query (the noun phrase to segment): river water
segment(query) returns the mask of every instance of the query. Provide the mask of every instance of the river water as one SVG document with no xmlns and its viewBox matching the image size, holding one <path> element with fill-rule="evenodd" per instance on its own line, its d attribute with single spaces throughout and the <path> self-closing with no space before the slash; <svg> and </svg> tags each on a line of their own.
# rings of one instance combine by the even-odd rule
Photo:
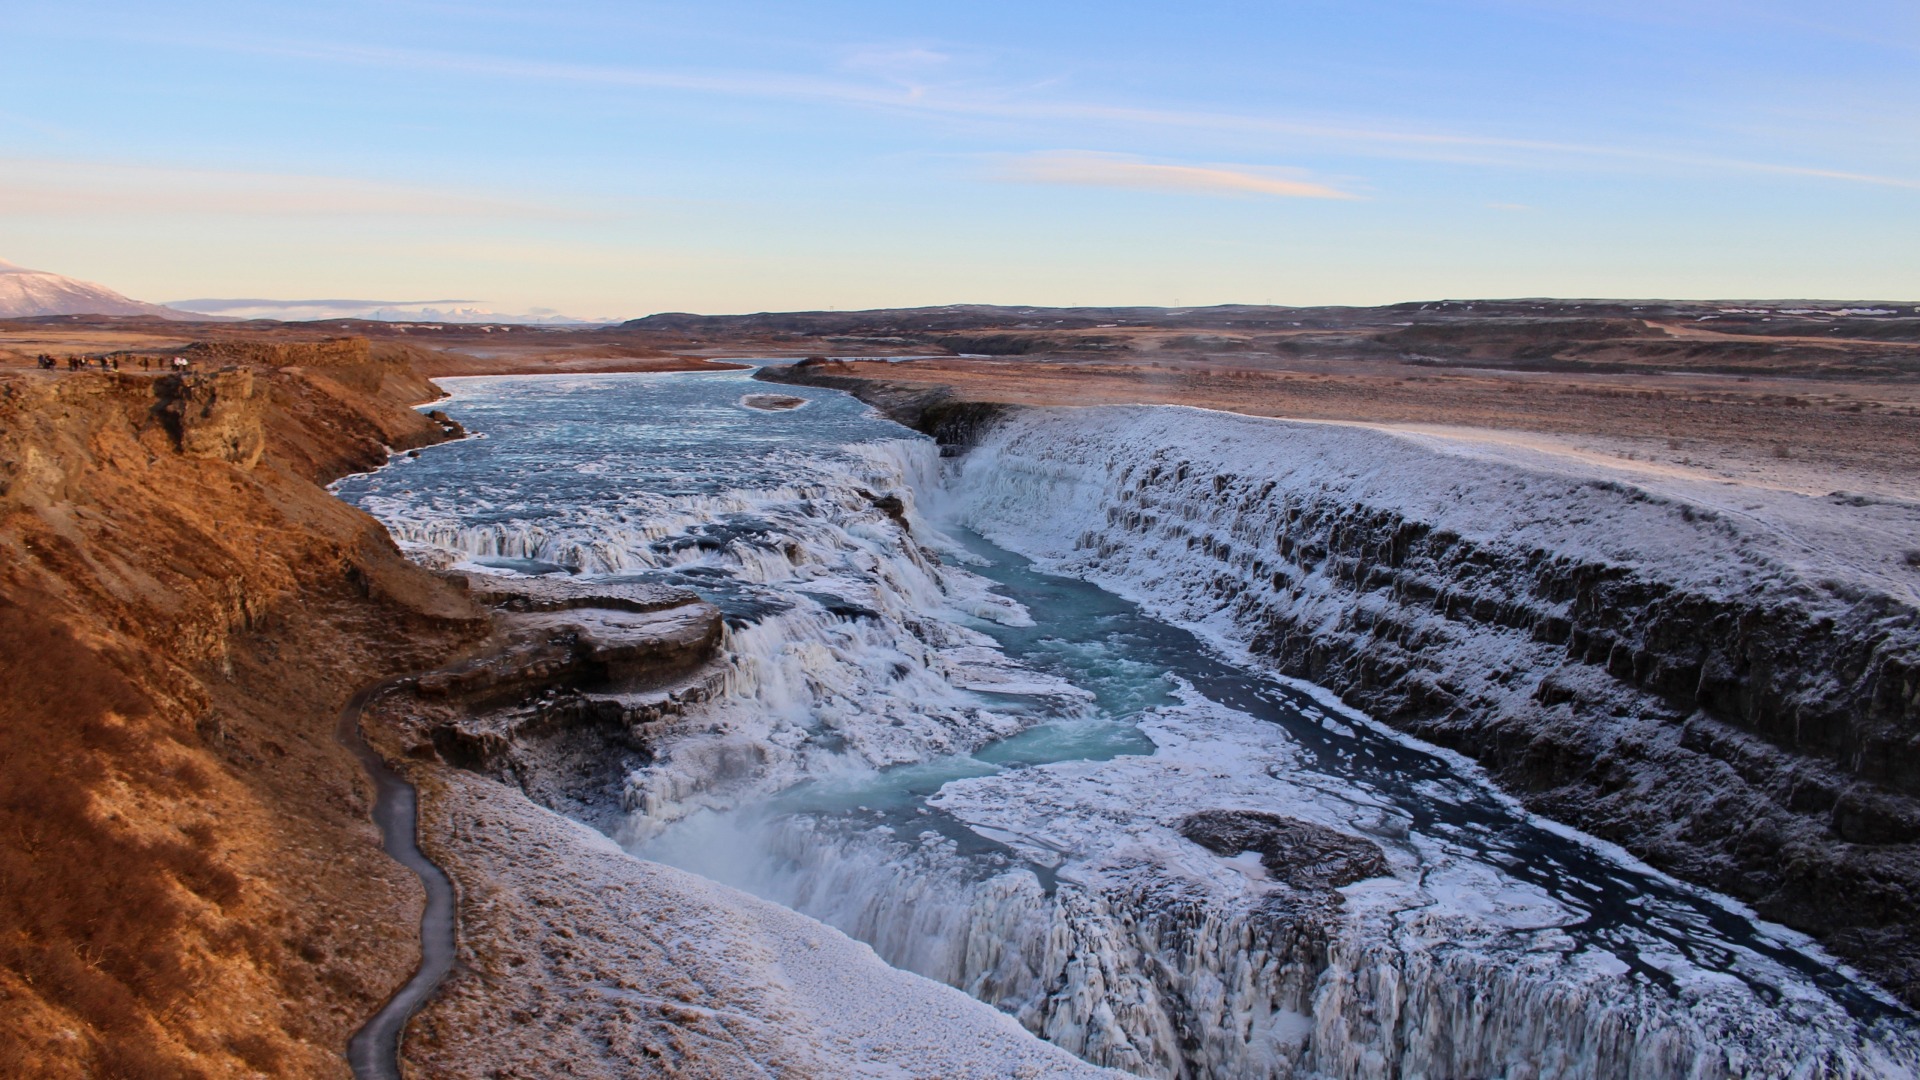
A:
<svg viewBox="0 0 1920 1080">
<path fill-rule="evenodd" d="M 339 483 L 338 493 L 376 514 L 418 558 L 499 573 L 569 573 L 668 582 L 697 590 L 727 613 L 725 693 L 685 715 L 618 796 L 628 812 L 617 838 L 631 850 L 744 888 L 846 930 L 896 965 L 959 986 L 1090 1061 L 1157 1076 L 1622 1076 L 1911 1075 L 1917 1061 L 1912 1017 L 1791 932 L 1753 920 L 1735 904 L 1666 879 L 1611 848 L 1521 812 L 1463 762 L 1385 731 L 1313 691 L 1219 657 L 1191 634 L 1087 583 L 1052 575 L 960 526 L 970 508 L 932 445 L 835 390 L 780 388 L 808 404 L 775 412 L 742 403 L 764 387 L 735 372 L 451 379 L 446 407 L 480 435 Z"/>
</svg>

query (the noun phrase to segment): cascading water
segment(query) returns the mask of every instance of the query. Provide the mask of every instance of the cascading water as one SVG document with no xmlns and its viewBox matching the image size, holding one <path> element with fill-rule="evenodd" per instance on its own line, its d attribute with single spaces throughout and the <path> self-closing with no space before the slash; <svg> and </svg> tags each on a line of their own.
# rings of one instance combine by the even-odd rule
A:
<svg viewBox="0 0 1920 1080">
<path fill-rule="evenodd" d="M 699 590 L 728 614 L 725 691 L 676 720 L 622 796 L 629 813 L 619 839 L 632 850 L 744 887 L 865 939 L 889 962 L 962 988 L 1086 1059 L 1154 1076 L 1600 1076 L 1909 1075 L 1920 1063 L 1911 1017 L 1791 935 L 1517 810 L 1459 763 L 1390 735 L 1300 690 L 1216 657 L 1191 635 L 1085 583 L 1053 576 L 963 530 L 933 526 L 928 505 L 946 500 L 935 448 L 835 392 L 796 387 L 808 406 L 778 413 L 749 408 L 740 374 L 453 380 L 455 410 L 487 438 L 448 445 L 339 486 L 422 558 L 509 572 L 569 572 L 673 582 Z M 975 473 L 958 495 L 964 515 L 1047 514 L 1046 506 L 969 496 L 991 479 Z"/>
</svg>

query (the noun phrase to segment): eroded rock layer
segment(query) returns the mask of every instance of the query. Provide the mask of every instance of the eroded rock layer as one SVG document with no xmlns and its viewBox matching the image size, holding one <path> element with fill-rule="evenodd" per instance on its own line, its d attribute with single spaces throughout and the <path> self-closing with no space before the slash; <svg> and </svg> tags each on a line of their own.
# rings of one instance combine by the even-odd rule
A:
<svg viewBox="0 0 1920 1080">
<path fill-rule="evenodd" d="M 438 762 L 510 783 L 544 806 L 607 828 L 616 820 L 620 793 L 631 771 L 650 760 L 661 722 L 715 693 L 725 673 L 714 662 L 723 631 L 720 610 L 686 590 L 649 584 L 582 581 L 569 578 L 455 575 L 471 597 L 496 609 L 494 645 L 471 658 L 417 677 L 375 706 L 375 737 L 396 757 Z"/>
<path fill-rule="evenodd" d="M 1920 508 L 1890 500 L 1653 483 L 1474 455 L 1371 430 L 1269 421 L 1177 408 L 1022 410 L 988 430 L 963 467 L 963 499 L 969 521 L 997 540 L 1121 591 L 1293 675 L 1337 690 L 1347 702 L 1396 727 L 1473 756 L 1535 809 L 1621 843 L 1665 869 L 1752 902 L 1761 915 L 1813 933 L 1912 1003 L 1920 991 L 1920 613 L 1901 537 L 1920 535 Z"/>
</svg>

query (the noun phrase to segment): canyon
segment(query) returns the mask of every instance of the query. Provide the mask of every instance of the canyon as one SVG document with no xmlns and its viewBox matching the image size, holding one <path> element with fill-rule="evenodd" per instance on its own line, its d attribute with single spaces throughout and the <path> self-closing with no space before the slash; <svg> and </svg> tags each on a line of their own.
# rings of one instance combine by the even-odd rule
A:
<svg viewBox="0 0 1920 1080">
<path fill-rule="evenodd" d="M 1909 1055 L 1899 1005 L 1827 968 L 1782 928 L 1749 930 L 1751 915 L 1600 850 L 1572 846 L 1417 744 L 1399 748 L 1314 703 L 1202 659 L 1210 650 L 1255 659 L 1222 633 L 1110 656 L 1090 669 L 1045 661 L 1098 645 L 1101 633 L 1145 641 L 1170 631 L 1114 608 L 1085 639 L 1078 607 L 1038 606 L 1053 586 L 1010 570 L 1007 551 L 957 545 L 935 521 L 965 523 L 1057 568 L 1101 580 L 1063 557 L 1104 514 L 1099 469 L 1077 478 L 1079 445 L 1104 467 L 1134 454 L 1163 457 L 1219 424 L 1241 424 L 1245 446 L 1277 442 L 1269 422 L 1182 410 L 1114 411 L 1112 442 L 1093 444 L 1074 427 L 1108 410 L 1026 411 L 968 422 L 977 444 L 947 465 L 927 440 L 840 441 L 886 436 L 818 393 L 779 430 L 820 443 L 782 444 L 746 404 L 739 375 L 458 385 L 451 404 L 494 438 L 342 483 L 341 495 L 376 512 L 422 563 L 620 583 L 692 584 L 725 611 L 724 671 L 669 692 L 603 687 L 542 697 L 452 727 L 508 735 L 481 768 L 654 860 L 684 867 L 819 919 L 871 945 L 889 963 L 964 989 L 1088 1060 L 1148 1075 L 1366 1075 L 1372 1067 L 1479 1076 L 1553 1060 L 1568 1074 L 1883 1074 Z M 1112 544 L 1164 564 L 1104 579 L 1175 621 L 1208 630 L 1176 592 L 1141 595 L 1137 583 L 1211 578 L 1212 546 Z M 1459 472 L 1457 461 L 1388 443 L 1296 451 L 1290 465 L 1252 459 L 1259 474 L 1282 478 L 1305 462 L 1404 463 Z M 1132 691 L 1160 702 L 1104 721 L 1098 672 L 1114 664 L 1173 676 L 1180 686 Z M 1267 869 L 1247 879 L 1216 823 L 1275 861 L 1334 859 L 1326 877 Z M 629 1014 L 578 999 L 534 1029 L 573 1039 Z M 1031 420 L 1040 460 L 1009 463 L 995 433 Z M 471 994 L 459 1025 L 480 1023 L 514 979 L 497 963 L 492 994 Z M 552 902 L 596 937 L 610 933 L 579 898 Z M 1216 496 L 1217 462 L 1179 519 L 1200 519 Z M 1466 666 L 1485 634 L 1454 652 L 1433 636 L 1435 666 Z M 1508 467 L 1468 484 L 1491 491 L 1529 476 Z M 507 488 L 492 479 L 510 461 L 524 480 Z M 660 426 L 696 414 L 710 430 Z M 656 447 L 647 459 L 620 450 L 638 441 Z M 592 776 L 579 761 L 620 762 Z"/>
<path fill-rule="evenodd" d="M 1910 769 L 1920 732 L 1914 536 L 1920 533 L 1920 504 L 1894 495 L 1803 494 L 1601 469 L 1524 448 L 1157 409 L 1063 410 L 957 403 L 949 392 L 798 367 L 772 377 L 844 386 L 980 454 L 979 474 L 1004 497 L 1046 506 L 1061 531 L 1033 536 L 1022 550 L 1043 551 L 1071 572 L 1156 603 L 1289 674 L 1332 689 L 1371 716 L 1475 759 L 1540 811 L 1618 841 L 1662 868 L 1753 902 L 1763 914 L 1817 934 L 1911 1002 L 1919 1000 L 1920 944 L 1913 939 L 1920 810 Z"/>
<path fill-rule="evenodd" d="M 1048 328 L 983 326 L 967 311 L 940 350 L 1003 349 L 993 359 L 823 360 L 760 373 L 792 393 L 764 395 L 703 357 L 824 349 L 832 335 L 902 338 L 917 312 L 851 325 L 756 324 L 728 339 L 694 316 L 495 349 L 477 330 L 218 329 L 189 340 L 137 322 L 15 326 L 17 344 L 193 356 L 187 376 L 3 374 L 9 655 L 34 658 L 7 692 L 8 752 L 13 848 L 4 1063 L 26 1075 L 343 1075 L 346 1039 L 411 970 L 419 887 L 377 851 L 366 782 L 331 726 L 353 692 L 380 683 L 363 728 L 419 793 L 421 846 L 457 883 L 458 961 L 403 1043 L 410 1075 L 569 1070 L 584 1076 L 898 1067 L 916 1075 L 1146 1075 L 1787 1074 L 1895 1075 L 1913 1063 L 1915 920 L 1916 505 L 1896 458 L 1911 435 L 1900 344 L 1788 343 L 1777 363 L 1856 355 L 1873 375 L 1743 374 L 1680 374 L 1661 400 L 1546 356 L 1588 393 L 1494 439 L 1395 396 L 1441 364 L 1440 403 L 1541 412 L 1510 330 L 1367 330 L 1415 358 L 1293 356 L 1287 375 L 1235 376 L 1232 360 L 1148 326 L 1158 360 L 1090 363 Z M 572 372 L 575 383 L 524 383 L 566 416 L 561 388 L 625 367 L 689 374 L 692 383 L 591 383 L 598 396 L 711 385 L 681 405 L 731 457 L 644 424 L 627 442 L 716 463 L 667 473 L 593 442 L 563 472 L 622 496 L 584 498 L 525 448 L 506 412 L 450 375 Z M 1140 634 L 1174 633 L 1176 685 L 1124 725 L 1097 721 L 1107 699 L 1044 664 L 1021 619 L 1072 625 L 1077 610 L 1037 607 L 1058 578 L 1106 588 L 1072 596 Z M 1652 922 L 1571 897 L 1587 873 L 1645 892 Z M 1298 421 L 1232 414 L 1360 392 L 1377 409 Z M 1786 457 L 1742 428 L 1741 409 L 1810 418 Z M 1421 777 L 1460 820 L 1411 817 L 1394 777 Z M 851 763 L 913 789 L 828 797 Z M 1615 342 L 1670 339 L 1603 321 L 1559 329 Z M 995 754 L 1067 730 L 1108 747 Z M 1308 784 L 1313 755 L 1387 763 Z M 1658 936 L 1692 919 L 1700 952 L 1675 961 Z M 845 389 L 934 440 L 847 411 Z M 1654 435 L 1679 409 L 1709 422 L 1683 436 Z M 516 492 L 484 478 L 505 467 L 531 486 Z M 1547 853 L 1578 871 L 1509 866 Z M 159 918 L 114 916 L 128 894 Z M 1116 793 L 1160 791 L 1151 809 Z"/>
</svg>

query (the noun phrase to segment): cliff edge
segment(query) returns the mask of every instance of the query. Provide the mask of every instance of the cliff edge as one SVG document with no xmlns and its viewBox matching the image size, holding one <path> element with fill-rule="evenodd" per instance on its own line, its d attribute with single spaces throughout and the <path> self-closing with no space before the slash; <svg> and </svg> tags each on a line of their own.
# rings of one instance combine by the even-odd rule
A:
<svg viewBox="0 0 1920 1080">
<path fill-rule="evenodd" d="M 418 883 L 382 854 L 366 812 L 370 792 L 354 760 L 332 737 L 337 710 L 359 686 L 401 671 L 432 666 L 485 628 L 484 617 L 458 589 L 407 563 L 373 519 L 331 497 L 321 485 L 348 470 L 378 466 L 389 451 L 441 440 L 445 429 L 407 407 L 437 392 L 411 372 L 405 353 L 355 340 L 254 346 L 231 342 L 195 353 L 204 374 L 0 374 L 0 646 L 8 677 L 0 688 L 0 854 L 0 1074 L 53 1077 L 346 1076 L 342 1049 L 349 1034 L 405 976 L 415 953 Z"/>
</svg>

